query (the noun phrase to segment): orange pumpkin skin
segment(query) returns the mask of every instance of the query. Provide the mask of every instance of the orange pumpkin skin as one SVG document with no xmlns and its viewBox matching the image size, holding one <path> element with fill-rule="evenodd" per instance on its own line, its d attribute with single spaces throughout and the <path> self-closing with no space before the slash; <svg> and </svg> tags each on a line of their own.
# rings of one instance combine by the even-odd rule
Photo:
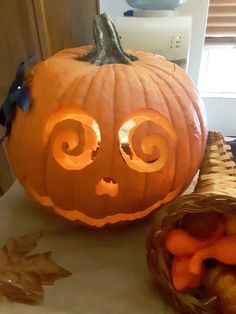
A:
<svg viewBox="0 0 236 314">
<path fill-rule="evenodd" d="M 129 64 L 106 64 L 98 66 L 85 61 L 79 61 L 78 57 L 83 56 L 91 50 L 90 46 L 63 50 L 35 67 L 30 85 L 31 107 L 26 113 L 17 110 L 8 141 L 8 150 L 11 163 L 17 177 L 26 190 L 39 202 L 67 219 L 98 227 L 123 221 L 129 221 L 144 217 L 162 204 L 169 202 L 183 191 L 190 183 L 197 171 L 203 155 L 206 139 L 206 116 L 204 106 L 194 85 L 183 69 L 159 56 L 142 52 L 131 52 L 139 59 Z"/>
</svg>

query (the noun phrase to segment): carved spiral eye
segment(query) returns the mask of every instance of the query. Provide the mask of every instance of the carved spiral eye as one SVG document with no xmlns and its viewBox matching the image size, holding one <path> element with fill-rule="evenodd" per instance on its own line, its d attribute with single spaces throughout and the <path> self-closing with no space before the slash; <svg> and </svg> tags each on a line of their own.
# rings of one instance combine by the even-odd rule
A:
<svg viewBox="0 0 236 314">
<path fill-rule="evenodd" d="M 47 122 L 44 131 L 44 140 L 45 144 L 50 142 L 54 159 L 65 169 L 70 170 L 80 170 L 91 164 L 93 161 L 99 148 L 101 138 L 98 123 L 91 117 L 81 111 L 76 112 L 75 108 L 63 108 L 53 113 Z"/>
<path fill-rule="evenodd" d="M 164 117 L 158 113 L 151 110 L 141 110 L 124 122 L 119 131 L 119 135 L 120 151 L 125 161 L 130 168 L 139 172 L 151 173 L 162 169 L 166 163 L 169 155 L 169 147 L 175 145 L 176 139 L 176 135 L 169 121 Z"/>
</svg>

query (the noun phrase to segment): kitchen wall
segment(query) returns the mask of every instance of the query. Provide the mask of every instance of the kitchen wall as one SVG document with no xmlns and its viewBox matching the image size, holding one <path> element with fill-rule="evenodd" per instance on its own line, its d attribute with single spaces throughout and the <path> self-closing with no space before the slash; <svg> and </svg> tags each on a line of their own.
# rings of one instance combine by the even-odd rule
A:
<svg viewBox="0 0 236 314">
<path fill-rule="evenodd" d="M 229 136 L 236 136 L 236 98 L 215 98 L 211 97 L 213 98 L 204 98 L 204 101 L 206 106 L 208 121 L 208 129 L 210 130 L 222 132 L 224 135 Z"/>
<path fill-rule="evenodd" d="M 127 10 L 132 9 L 126 2 L 125 0 L 99 0 L 99 5 L 100 13 L 106 12 L 114 21 L 117 18 L 115 17 L 123 16 L 123 13 Z"/>
<path fill-rule="evenodd" d="M 180 13 L 184 15 L 191 15 L 193 20 L 192 27 L 192 35 L 190 48 L 189 65 L 188 72 L 197 85 L 201 60 L 202 50 L 203 50 L 205 33 L 209 4 L 209 0 L 189 0 L 183 5 L 176 10 Z"/>
</svg>

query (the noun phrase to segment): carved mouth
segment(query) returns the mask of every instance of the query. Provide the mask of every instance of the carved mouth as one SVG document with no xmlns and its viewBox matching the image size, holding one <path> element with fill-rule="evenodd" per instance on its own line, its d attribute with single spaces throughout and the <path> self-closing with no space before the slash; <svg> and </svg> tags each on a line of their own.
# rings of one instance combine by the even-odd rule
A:
<svg viewBox="0 0 236 314">
<path fill-rule="evenodd" d="M 96 186 L 96 188 L 95 190 L 97 195 L 108 195 L 112 197 L 116 197 L 118 193 L 118 183 L 114 180 L 112 178 L 106 177 L 102 179 L 101 179 Z"/>
</svg>

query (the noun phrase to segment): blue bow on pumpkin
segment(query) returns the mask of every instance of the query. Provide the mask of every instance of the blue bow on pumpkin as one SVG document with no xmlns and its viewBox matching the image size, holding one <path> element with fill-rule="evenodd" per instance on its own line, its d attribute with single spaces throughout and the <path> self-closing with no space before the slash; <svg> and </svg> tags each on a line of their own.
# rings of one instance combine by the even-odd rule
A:
<svg viewBox="0 0 236 314">
<path fill-rule="evenodd" d="M 0 143 L 2 143 L 5 137 L 9 134 L 11 127 L 11 123 L 14 116 L 17 105 L 25 112 L 30 105 L 30 97 L 26 80 L 25 79 L 25 71 L 28 66 L 38 60 L 37 56 L 31 55 L 26 59 L 22 62 L 19 65 L 16 72 L 16 76 L 9 89 L 8 94 L 2 105 L 0 109 L 0 124 L 6 128 L 6 131 L 2 138 L 0 138 Z"/>
</svg>

